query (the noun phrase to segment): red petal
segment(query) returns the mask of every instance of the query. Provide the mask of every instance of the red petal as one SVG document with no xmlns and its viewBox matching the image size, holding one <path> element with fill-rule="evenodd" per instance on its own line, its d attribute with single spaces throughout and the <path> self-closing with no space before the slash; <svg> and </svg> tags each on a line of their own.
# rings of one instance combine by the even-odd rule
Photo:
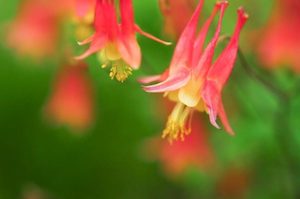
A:
<svg viewBox="0 0 300 199">
<path fill-rule="evenodd" d="M 169 74 L 169 70 L 167 70 L 169 69 L 165 70 L 163 74 L 159 75 L 148 76 L 140 78 L 137 80 L 141 83 L 146 84 L 153 82 L 162 81 L 166 80 Z"/>
<path fill-rule="evenodd" d="M 148 33 L 143 31 L 138 25 L 135 25 L 135 31 L 136 31 L 140 34 L 144 36 L 157 42 L 161 43 L 165 45 L 169 45 L 173 44 L 171 42 L 167 42 L 160 39 Z"/>
<path fill-rule="evenodd" d="M 197 27 L 197 23 L 199 18 L 200 12 L 203 5 L 203 0 L 200 0 L 197 7 L 182 33 L 175 48 L 174 54 L 170 65 L 170 73 L 172 73 L 177 70 L 178 67 L 187 65 L 187 63 L 191 62 L 191 61 L 193 46 L 194 41 Z"/>
<path fill-rule="evenodd" d="M 139 46 L 137 42 L 134 34 L 130 35 L 121 35 L 120 34 L 119 39 L 117 42 L 118 49 L 122 57 L 126 63 L 130 65 L 133 69 L 138 69 L 140 65 L 141 61 L 141 51 Z"/>
<path fill-rule="evenodd" d="M 93 41 L 95 37 L 95 35 L 93 35 L 80 42 L 77 42 L 79 46 L 80 45 L 84 45 L 89 43 Z"/>
<path fill-rule="evenodd" d="M 218 113 L 222 123 L 225 128 L 226 131 L 231 135 L 235 135 L 235 134 L 230 125 L 227 118 L 226 111 L 225 113 L 224 107 L 222 101 L 223 100 L 220 100 L 219 107 L 219 111 Z"/>
<path fill-rule="evenodd" d="M 121 20 L 122 32 L 125 34 L 132 34 L 134 31 L 134 18 L 133 9 L 132 0 L 120 0 L 120 6 Z"/>
<path fill-rule="evenodd" d="M 205 40 L 206 37 L 210 26 L 215 16 L 221 7 L 220 8 L 219 4 L 216 4 L 214 9 L 210 16 L 206 21 L 202 27 L 200 32 L 194 44 L 193 54 L 193 58 L 192 65 L 196 65 L 197 61 L 199 61 L 200 58 L 202 54 L 202 51 Z"/>
<path fill-rule="evenodd" d="M 238 49 L 238 41 L 240 33 L 241 30 L 247 20 L 248 16 L 242 8 L 241 7 L 238 11 L 238 21 L 233 35 L 229 43 L 222 53 L 213 65 L 209 71 L 207 77 L 208 80 L 213 80 L 217 83 L 220 91 L 226 82 L 233 68 L 237 53 Z"/>
<path fill-rule="evenodd" d="M 215 48 L 217 44 L 221 30 L 223 17 L 224 17 L 224 13 L 228 5 L 228 3 L 227 1 L 223 1 L 219 3 L 221 11 L 216 31 L 213 38 L 204 51 L 203 54 L 197 64 L 194 69 L 194 74 L 199 78 L 204 78 L 204 77 L 209 69 L 210 65 L 211 66 L 214 54 Z"/>
<path fill-rule="evenodd" d="M 105 45 L 107 41 L 107 38 L 105 37 L 99 37 L 95 36 L 95 40 L 93 40 L 88 50 L 81 55 L 74 58 L 77 59 L 83 59 L 96 52 L 102 49 Z"/>
<path fill-rule="evenodd" d="M 177 89 L 183 86 L 188 82 L 190 78 L 190 74 L 188 69 L 187 68 L 183 68 L 175 74 L 171 76 L 170 76 L 164 81 L 154 85 L 148 86 L 143 86 L 143 89 L 147 92 L 163 92 L 172 91 Z"/>
<path fill-rule="evenodd" d="M 118 32 L 118 26 L 115 9 L 114 5 L 114 1 L 112 0 L 106 1 L 108 0 L 98 0 L 96 6 L 95 18 L 94 25 L 97 33 L 101 32 L 107 34 L 107 35 L 111 41 L 112 40 L 117 36 Z"/>
<path fill-rule="evenodd" d="M 216 120 L 219 110 L 219 105 L 221 96 L 219 91 L 215 84 L 215 82 L 211 81 L 207 81 L 205 85 L 204 86 L 202 93 L 202 97 L 205 103 L 208 110 L 210 120 L 211 124 L 215 126 L 216 128 L 220 128 L 218 124 L 217 125 Z"/>
<path fill-rule="evenodd" d="M 154 76 L 149 76 L 143 77 L 138 79 L 139 82 L 143 84 L 147 84 L 153 82 L 161 81 L 161 76 L 163 75 L 152 75 Z"/>
<path fill-rule="evenodd" d="M 220 128 L 218 124 L 216 123 L 217 115 L 220 117 L 222 123 L 225 128 L 225 129 L 230 135 L 234 135 L 235 134 L 230 125 L 228 121 L 226 113 L 224 109 L 223 103 L 221 98 L 221 94 L 219 90 L 216 86 L 216 82 L 210 81 L 205 85 L 205 86 L 204 90 L 202 94 L 203 99 L 205 102 L 208 109 L 209 116 L 211 124 L 217 128 Z"/>
</svg>

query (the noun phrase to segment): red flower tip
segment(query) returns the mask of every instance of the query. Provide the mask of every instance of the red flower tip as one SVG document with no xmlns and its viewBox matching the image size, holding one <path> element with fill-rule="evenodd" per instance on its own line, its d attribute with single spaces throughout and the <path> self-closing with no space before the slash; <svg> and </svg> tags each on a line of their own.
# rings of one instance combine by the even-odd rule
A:
<svg viewBox="0 0 300 199">
<path fill-rule="evenodd" d="M 246 21 L 249 17 L 248 13 L 247 13 L 243 7 L 239 7 L 237 13 L 238 11 L 238 15 Z"/>
<path fill-rule="evenodd" d="M 226 8 L 229 4 L 230 3 L 226 0 L 223 0 L 219 1 L 215 4 L 220 7 L 223 5 L 224 6 L 225 4 Z"/>
</svg>

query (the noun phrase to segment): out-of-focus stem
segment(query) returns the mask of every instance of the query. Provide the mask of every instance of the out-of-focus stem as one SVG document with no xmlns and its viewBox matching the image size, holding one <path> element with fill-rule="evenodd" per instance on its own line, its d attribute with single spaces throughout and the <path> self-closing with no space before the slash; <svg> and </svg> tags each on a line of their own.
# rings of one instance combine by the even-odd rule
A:
<svg viewBox="0 0 300 199">
<path fill-rule="evenodd" d="M 292 94 L 288 91 L 283 90 L 273 83 L 277 81 L 273 80 L 266 79 L 266 78 L 251 67 L 250 66 L 240 48 L 239 47 L 238 53 L 238 57 L 240 61 L 242 66 L 245 70 L 247 74 L 256 80 L 276 96 L 278 97 L 279 101 L 279 109 L 275 117 L 275 121 L 274 123 L 276 132 L 275 133 L 275 138 L 278 144 L 280 151 L 280 158 L 282 166 L 286 168 L 287 174 L 287 179 L 286 190 L 289 198 L 296 198 L 300 197 L 300 193 L 296 186 L 298 185 L 298 174 L 296 158 L 293 151 L 291 150 L 293 146 L 294 142 L 293 134 L 290 128 L 289 120 L 290 116 L 290 107 Z"/>
<path fill-rule="evenodd" d="M 239 47 L 238 52 L 238 57 L 242 66 L 248 75 L 260 82 L 262 85 L 272 93 L 279 97 L 279 99 L 283 101 L 287 101 L 289 97 L 289 96 L 285 91 L 281 89 L 271 81 L 269 81 L 266 79 L 252 68 L 248 63 L 243 53 Z"/>
</svg>

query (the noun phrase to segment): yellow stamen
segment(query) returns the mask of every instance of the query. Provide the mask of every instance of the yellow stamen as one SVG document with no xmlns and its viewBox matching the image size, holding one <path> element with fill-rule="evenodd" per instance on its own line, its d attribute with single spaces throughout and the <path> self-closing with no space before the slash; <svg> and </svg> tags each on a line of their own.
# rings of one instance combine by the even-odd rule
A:
<svg viewBox="0 0 300 199">
<path fill-rule="evenodd" d="M 190 124 L 188 127 L 186 124 L 192 109 L 183 104 L 179 102 L 178 102 L 172 112 L 168 119 L 167 124 L 162 136 L 163 138 L 168 137 L 168 139 L 171 143 L 173 140 L 177 140 L 179 138 L 182 140 L 184 140 L 184 136 L 189 134 L 191 131 Z"/>
<path fill-rule="evenodd" d="M 101 68 L 105 68 L 109 65 L 109 61 L 104 62 L 101 66 Z"/>
<path fill-rule="evenodd" d="M 128 76 L 132 74 L 132 68 L 123 61 L 121 60 L 117 61 L 115 61 L 112 66 L 110 72 L 109 76 L 113 79 L 116 78 L 118 81 L 123 82 L 128 78 Z"/>
<path fill-rule="evenodd" d="M 111 67 L 109 75 L 112 78 L 110 79 L 115 79 L 121 82 L 124 82 L 128 77 L 128 76 L 132 74 L 132 69 L 122 58 L 116 46 L 112 43 L 108 43 L 104 49 L 98 53 L 98 58 L 101 63 L 102 63 L 101 68 L 105 68 L 109 66 Z"/>
</svg>

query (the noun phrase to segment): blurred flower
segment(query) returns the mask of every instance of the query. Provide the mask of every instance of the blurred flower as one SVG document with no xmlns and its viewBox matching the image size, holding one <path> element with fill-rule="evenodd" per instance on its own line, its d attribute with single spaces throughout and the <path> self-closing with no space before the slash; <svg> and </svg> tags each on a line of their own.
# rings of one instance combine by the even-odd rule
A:
<svg viewBox="0 0 300 199">
<path fill-rule="evenodd" d="M 230 126 L 226 116 L 221 98 L 221 91 L 229 76 L 234 65 L 235 60 L 238 48 L 238 42 L 239 34 L 248 17 L 241 7 L 238 11 L 238 21 L 232 37 L 229 43 L 216 61 L 212 64 L 213 57 L 221 29 L 221 25 L 224 13 L 229 2 L 223 1 L 217 3 L 211 15 L 202 28 L 197 38 L 195 40 L 197 23 L 202 5 L 204 1 L 200 1 L 193 15 L 179 39 L 170 66 L 165 73 L 161 75 L 143 78 L 142 77 L 141 82 L 146 83 L 153 81 L 161 81 L 157 84 L 148 86 L 144 86 L 144 90 L 148 92 L 165 92 L 165 94 L 170 100 L 178 102 L 168 119 L 167 125 L 163 133 L 163 137 L 168 137 L 170 141 L 180 138 L 184 140 L 184 135 L 189 134 L 191 130 L 187 123 L 189 117 L 194 110 L 205 111 L 209 114 L 210 121 L 215 127 L 220 128 L 215 121 L 218 114 L 226 130 L 231 134 L 234 134 Z M 220 9 L 220 16 L 216 31 L 212 39 L 204 51 L 202 50 L 205 39 L 210 25 L 216 14 Z"/>
<path fill-rule="evenodd" d="M 274 9 L 273 14 L 269 22 L 258 36 L 259 55 L 264 64 L 270 68 L 275 68 L 281 65 L 288 65 L 295 71 L 299 73 L 300 71 L 300 61 L 299 57 L 300 51 L 300 39 L 299 34 L 300 28 L 299 23 L 300 25 L 300 4 L 299 0 L 277 0 L 277 9 Z"/>
<path fill-rule="evenodd" d="M 209 168 L 213 164 L 214 160 L 213 153 L 207 138 L 207 132 L 202 123 L 200 118 L 196 114 L 191 121 L 192 130 L 190 135 L 183 141 L 176 141 L 171 144 L 165 140 L 160 139 L 160 137 L 154 138 L 147 142 L 147 145 L 149 153 L 154 159 L 158 159 L 162 164 L 166 173 L 172 176 L 178 176 L 184 173 L 187 169 L 192 168 L 196 168 L 200 170 L 204 170 Z"/>
<path fill-rule="evenodd" d="M 102 67 L 104 68 L 111 64 L 110 77 L 115 78 L 119 81 L 123 82 L 132 72 L 132 69 L 138 69 L 141 61 L 141 51 L 136 39 L 135 33 L 137 32 L 156 41 L 166 44 L 168 44 L 142 31 L 134 22 L 133 9 L 131 0 L 120 0 L 120 9 L 121 23 L 119 24 L 117 19 L 118 17 L 115 10 L 115 5 L 113 0 L 97 0 L 96 5 L 96 11 L 94 25 L 96 33 L 82 42 L 79 42 L 80 45 L 91 43 L 91 44 L 88 50 L 76 59 L 83 59 L 94 53 L 99 52 L 100 61 L 103 63 Z"/>
<path fill-rule="evenodd" d="M 85 17 L 88 15 L 89 15 L 90 12 L 94 13 L 95 6 L 96 2 L 96 0 L 75 0 L 76 6 L 76 10 L 77 16 L 84 18 Z M 91 20 L 90 22 L 92 22 Z"/>
<path fill-rule="evenodd" d="M 85 38 L 86 38 L 92 34 L 92 26 L 94 19 L 95 12 L 96 0 L 73 0 L 74 5 L 76 14 L 75 15 L 75 20 L 76 26 L 75 35 L 77 40 L 82 40 Z"/>
<path fill-rule="evenodd" d="M 61 124 L 67 125 L 76 131 L 80 131 L 90 126 L 93 120 L 94 115 L 93 108 L 93 98 L 91 82 L 89 80 L 87 76 L 87 66 L 82 63 L 78 63 L 77 65 L 73 65 L 64 67 L 62 71 L 58 75 L 54 83 L 53 89 L 45 109 L 47 116 L 56 123 Z"/>
<path fill-rule="evenodd" d="M 245 198 L 245 193 L 246 195 L 247 190 L 250 186 L 250 174 L 248 170 L 240 168 L 231 168 L 226 171 L 225 171 L 224 175 L 220 178 L 217 184 L 217 190 L 218 198 L 239 199 Z"/>
<path fill-rule="evenodd" d="M 192 15 L 195 7 L 195 0 L 159 0 L 160 10 L 161 10 L 164 17 L 164 33 L 171 37 L 173 39 L 177 39 Z"/>
<path fill-rule="evenodd" d="M 7 42 L 8 46 L 16 50 L 17 53 L 21 55 L 30 56 L 37 59 L 43 58 L 47 56 L 52 55 L 55 53 L 57 47 L 58 33 L 58 26 L 57 13 L 53 7 L 49 3 L 49 1 L 37 0 L 29 0 L 22 3 L 15 19 L 11 23 L 8 28 L 7 38 Z"/>
</svg>

